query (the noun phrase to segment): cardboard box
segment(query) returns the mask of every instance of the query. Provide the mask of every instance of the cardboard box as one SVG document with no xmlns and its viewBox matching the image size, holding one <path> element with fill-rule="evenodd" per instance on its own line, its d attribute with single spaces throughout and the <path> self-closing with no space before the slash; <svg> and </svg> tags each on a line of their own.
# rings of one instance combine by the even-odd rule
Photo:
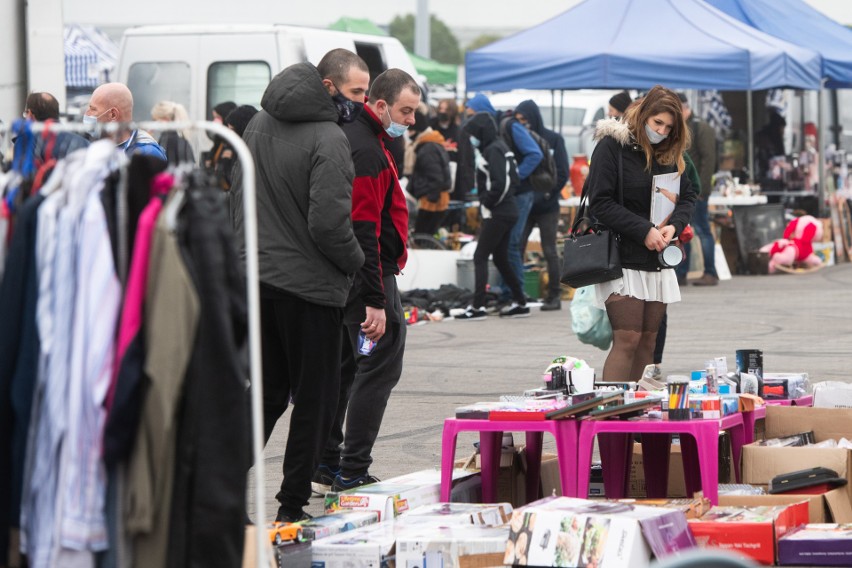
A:
<svg viewBox="0 0 852 568">
<path fill-rule="evenodd" d="M 668 508 L 678 510 L 684 513 L 686 519 L 697 519 L 704 515 L 711 507 L 710 501 L 701 497 L 700 493 L 693 499 L 686 498 L 682 499 L 624 499 L 612 500 L 616 502 L 629 503 L 644 506 Z"/>
<path fill-rule="evenodd" d="M 852 409 L 852 389 L 849 384 L 836 381 L 826 381 L 815 384 L 813 388 L 814 404 L 814 408 L 837 408 Z"/>
<path fill-rule="evenodd" d="M 689 526 L 699 545 L 706 547 L 720 548 L 746 555 L 757 561 L 767 565 L 773 565 L 776 560 L 776 544 L 779 538 L 791 530 L 806 523 L 808 516 L 808 505 L 804 502 L 794 504 L 771 507 L 714 507 L 700 519 L 689 520 Z"/>
<path fill-rule="evenodd" d="M 725 507 L 754 507 L 781 506 L 804 502 L 808 502 L 808 523 L 823 523 L 830 518 L 824 495 L 770 495 L 719 495 L 718 505 Z"/>
<path fill-rule="evenodd" d="M 397 518 L 397 522 L 403 524 L 430 524 L 434 526 L 448 526 L 469 525 L 492 526 L 504 525 L 509 522 L 513 509 L 512 505 L 508 503 L 482 504 L 463 503 L 439 503 L 432 505 L 424 505 L 401 515 Z"/>
<path fill-rule="evenodd" d="M 774 476 L 812 467 L 828 467 L 852 483 L 852 450 L 836 448 L 788 447 L 767 447 L 750 444 L 743 447 L 743 483 L 766 486 Z M 765 428 L 767 438 L 783 437 L 804 431 L 813 431 L 817 442 L 829 439 L 852 438 L 852 410 L 797 407 L 767 406 Z M 850 496 L 850 483 L 844 487 L 825 493 L 824 497 L 835 522 L 844 523 L 852 522 L 852 500 Z"/>
<path fill-rule="evenodd" d="M 670 454 L 667 496 L 671 498 L 686 498 L 686 490 L 681 449 L 679 444 L 672 444 Z M 643 464 L 642 445 L 636 441 L 634 445 L 630 473 L 630 479 L 628 491 L 628 496 L 632 498 L 641 498 L 647 495 Z"/>
<path fill-rule="evenodd" d="M 377 523 L 380 515 L 375 511 L 355 511 L 341 510 L 331 514 L 315 517 L 299 524 L 302 528 L 302 539 L 307 540 L 315 540 L 332 536 L 340 533 L 350 531 L 365 526 Z"/>
<path fill-rule="evenodd" d="M 245 529 L 244 544 L 242 563 L 242 568 L 258 568 L 256 533 L 256 525 L 247 525 Z M 274 551 L 269 540 L 265 538 L 266 548 L 266 555 L 267 561 L 266 566 L 269 568 L 277 568 Z M 20 564 L 14 563 L 9 563 L 10 567 L 20 566 Z"/>
<path fill-rule="evenodd" d="M 506 460 L 506 466 L 502 466 L 504 462 L 501 458 L 501 467 L 498 473 L 497 488 L 497 501 L 510 503 L 514 507 L 520 507 L 543 496 L 549 496 L 555 494 L 561 497 L 561 480 L 559 472 L 558 455 L 551 453 L 543 452 L 541 458 L 539 494 L 528 498 L 526 494 L 526 480 L 527 462 L 525 448 L 523 445 L 514 447 L 510 459 Z M 475 473 L 479 473 L 478 462 L 475 458 L 456 460 L 455 468 L 462 468 Z"/>
<path fill-rule="evenodd" d="M 481 566 L 498 566 L 502 564 L 509 532 L 508 525 L 497 527 L 473 526 L 438 527 L 410 526 L 398 527 L 396 533 L 396 566 L 410 568 L 430 567 L 457 568 L 469 568 Z"/>
<path fill-rule="evenodd" d="M 599 568 L 642 568 L 648 566 L 652 555 L 662 556 L 695 546 L 695 541 L 688 529 L 686 518 L 681 511 L 614 502 L 596 501 L 551 496 L 514 511 L 510 527 L 509 539 L 506 544 L 505 564 L 542 566 L 595 566 Z"/>
<path fill-rule="evenodd" d="M 826 524 L 809 524 L 795 531 L 790 532 L 779 540 L 778 545 L 779 565 L 833 566 L 852 566 L 852 525 Z"/>
<path fill-rule="evenodd" d="M 312 563 L 313 568 L 377 568 L 389 565 L 395 553 L 395 522 L 381 522 L 377 524 L 364 527 L 313 542 Z"/>
<path fill-rule="evenodd" d="M 422 470 L 405 475 L 339 493 L 327 493 L 325 499 L 325 507 L 327 514 L 343 509 L 363 511 L 377 511 L 380 523 L 415 507 L 440 502 L 440 488 L 441 472 L 437 470 Z M 455 469 L 452 474 L 453 482 L 451 501 L 462 502 L 479 502 L 481 493 L 481 478 L 468 470 Z"/>
</svg>

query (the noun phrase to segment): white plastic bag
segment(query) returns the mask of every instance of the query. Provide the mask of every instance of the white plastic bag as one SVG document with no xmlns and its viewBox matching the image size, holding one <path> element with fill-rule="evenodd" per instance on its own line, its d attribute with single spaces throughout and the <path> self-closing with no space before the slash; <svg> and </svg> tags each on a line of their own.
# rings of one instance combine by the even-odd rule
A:
<svg viewBox="0 0 852 568">
<path fill-rule="evenodd" d="M 570 308 L 572 320 L 572 330 L 581 342 L 595 346 L 602 350 L 608 350 L 612 341 L 612 329 L 606 312 L 595 305 L 595 286 L 580 287 L 575 292 Z"/>
</svg>

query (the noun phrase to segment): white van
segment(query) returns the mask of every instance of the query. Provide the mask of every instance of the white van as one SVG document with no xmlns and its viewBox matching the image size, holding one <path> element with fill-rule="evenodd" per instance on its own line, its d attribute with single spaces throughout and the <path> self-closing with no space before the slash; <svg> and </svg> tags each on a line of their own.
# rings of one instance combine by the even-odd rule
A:
<svg viewBox="0 0 852 568">
<path fill-rule="evenodd" d="M 265 24 L 261 25 L 168 25 L 135 27 L 126 30 L 122 38 L 117 71 L 118 81 L 127 84 L 134 96 L 134 120 L 150 120 L 150 109 L 160 100 L 171 100 L 184 104 L 192 120 L 212 119 L 212 108 L 221 102 L 232 101 L 239 105 L 250 104 L 259 109 L 262 95 L 272 77 L 289 65 L 305 61 L 317 64 L 325 53 L 334 48 L 346 48 L 362 57 L 369 67 L 371 79 L 389 68 L 400 68 L 417 78 L 413 64 L 403 46 L 396 38 L 286 25 Z"/>
<path fill-rule="evenodd" d="M 585 154 L 590 156 L 594 147 L 593 136 L 595 122 L 607 116 L 608 100 L 619 91 L 613 90 L 583 90 L 566 91 L 518 90 L 491 94 L 489 98 L 496 110 L 514 109 L 521 102 L 529 99 L 534 101 L 539 107 L 545 127 L 555 131 L 563 136 L 569 158 L 576 154 Z"/>
</svg>

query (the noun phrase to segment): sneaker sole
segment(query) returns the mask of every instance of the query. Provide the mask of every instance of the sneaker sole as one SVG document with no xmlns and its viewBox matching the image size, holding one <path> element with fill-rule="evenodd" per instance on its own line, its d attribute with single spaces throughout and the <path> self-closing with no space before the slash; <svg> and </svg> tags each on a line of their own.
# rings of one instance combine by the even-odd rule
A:
<svg viewBox="0 0 852 568">
<path fill-rule="evenodd" d="M 530 317 L 531 313 L 526 313 L 524 314 L 500 315 L 502 316 L 499 317 L 506 319 L 513 319 Z"/>
<path fill-rule="evenodd" d="M 311 488 L 313 493 L 319 496 L 324 496 L 333 489 L 331 485 L 324 485 L 317 482 L 311 481 Z"/>
<path fill-rule="evenodd" d="M 465 322 L 482 321 L 486 321 L 488 317 L 480 317 L 478 318 L 460 318 L 462 319 L 457 318 L 456 317 L 457 321 Z"/>
</svg>

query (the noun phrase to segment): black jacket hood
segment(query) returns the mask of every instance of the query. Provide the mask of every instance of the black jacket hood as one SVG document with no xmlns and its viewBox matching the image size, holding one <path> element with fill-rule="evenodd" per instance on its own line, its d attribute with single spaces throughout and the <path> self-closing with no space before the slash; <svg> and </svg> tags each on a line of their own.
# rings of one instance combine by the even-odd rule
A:
<svg viewBox="0 0 852 568">
<path fill-rule="evenodd" d="M 544 125 L 540 110 L 536 103 L 531 100 L 526 100 L 519 103 L 515 110 L 515 114 L 522 114 L 529 124 L 530 130 L 531 130 L 542 136 L 544 135 Z"/>
<path fill-rule="evenodd" d="M 328 121 L 337 122 L 339 118 L 335 104 L 322 82 L 321 76 L 314 65 L 308 62 L 295 64 L 285 69 L 273 78 L 264 93 L 261 102 L 261 107 L 276 119 L 289 122 L 309 122 Z"/>
<path fill-rule="evenodd" d="M 464 124 L 463 129 L 468 135 L 475 137 L 479 139 L 481 148 L 485 148 L 497 139 L 497 127 L 493 117 L 489 112 L 479 112 Z"/>
</svg>

